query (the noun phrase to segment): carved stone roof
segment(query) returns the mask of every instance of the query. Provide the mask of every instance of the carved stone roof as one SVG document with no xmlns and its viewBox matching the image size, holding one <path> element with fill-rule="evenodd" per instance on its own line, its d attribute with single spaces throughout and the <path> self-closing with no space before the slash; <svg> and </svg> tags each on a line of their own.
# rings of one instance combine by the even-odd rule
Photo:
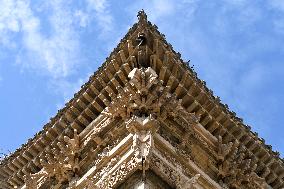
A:
<svg viewBox="0 0 284 189">
<path fill-rule="evenodd" d="M 214 157 L 210 161 L 212 165 L 207 174 L 214 180 L 223 180 L 228 186 L 237 187 L 235 182 L 228 181 L 228 175 L 233 176 L 225 163 L 237 161 L 244 162 L 248 165 L 257 165 L 250 171 L 250 178 L 264 178 L 266 183 L 273 188 L 284 188 L 284 164 L 278 153 L 271 150 L 271 146 L 265 144 L 264 140 L 258 137 L 257 133 L 252 132 L 235 113 L 229 110 L 227 105 L 221 103 L 219 97 L 215 97 L 212 91 L 206 87 L 206 83 L 198 78 L 196 73 L 181 58 L 179 53 L 174 51 L 171 45 L 166 41 L 165 36 L 158 31 L 157 26 L 153 25 L 147 20 L 147 15 L 142 10 L 138 14 L 138 23 L 134 24 L 103 64 L 89 79 L 66 105 L 63 109 L 59 110 L 56 116 L 50 119 L 50 122 L 45 125 L 42 130 L 8 157 L 0 162 L 0 188 L 22 187 L 30 174 L 40 172 L 44 166 L 41 160 L 49 154 L 54 154 L 54 148 L 58 145 L 67 144 L 67 149 L 73 156 L 77 156 L 80 150 L 69 149 L 78 131 L 80 141 L 80 145 L 92 150 L 90 139 L 98 145 L 93 150 L 100 149 L 100 145 L 104 147 L 103 143 L 108 143 L 120 128 L 108 129 L 108 125 L 123 124 L 119 120 L 125 117 L 125 123 L 127 127 L 127 132 L 136 133 L 140 131 L 139 125 L 147 128 L 149 123 L 149 132 L 158 132 L 161 137 L 169 138 L 170 144 L 174 137 L 179 141 L 177 149 L 182 148 L 190 141 L 187 135 L 193 135 L 203 148 Z M 127 99 L 122 99 L 132 95 L 130 86 L 136 86 L 139 94 L 143 96 L 146 89 L 161 95 L 154 103 L 139 109 L 141 115 L 137 115 L 135 107 L 131 106 L 131 112 L 124 112 L 123 107 Z M 118 123 L 104 122 L 107 131 L 106 139 L 98 136 L 92 137 L 91 128 L 109 115 L 118 119 Z M 87 170 L 89 159 L 83 149 L 80 165 Z M 155 82 L 150 86 L 145 86 L 138 90 L 143 77 L 148 77 L 147 83 Z M 178 123 L 185 132 L 185 135 L 174 129 L 173 122 Z M 165 126 L 165 131 L 159 127 L 154 126 L 157 114 L 159 118 L 159 123 Z M 170 128 L 174 134 L 168 135 L 162 132 L 169 132 Z M 195 150 L 200 149 L 194 146 L 191 153 L 196 154 Z M 204 168 L 201 161 L 196 160 L 197 164 Z M 169 181 L 170 186 L 179 187 Z M 141 117 L 149 117 L 146 122 Z M 194 125 L 192 129 L 187 129 L 189 125 Z M 165 141 L 158 137 L 157 141 Z M 127 114 L 132 114 L 131 120 Z M 166 107 L 167 114 L 163 114 Z M 236 166 L 235 169 L 243 169 Z M 175 141 L 172 146 L 176 147 Z M 232 154 L 239 154 L 237 157 Z"/>
</svg>

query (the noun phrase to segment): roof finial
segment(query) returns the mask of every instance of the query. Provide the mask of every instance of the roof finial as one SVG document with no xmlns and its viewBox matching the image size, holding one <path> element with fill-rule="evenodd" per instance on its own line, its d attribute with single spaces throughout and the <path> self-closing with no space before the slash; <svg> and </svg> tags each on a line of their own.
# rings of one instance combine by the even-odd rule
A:
<svg viewBox="0 0 284 189">
<path fill-rule="evenodd" d="M 147 23 L 147 16 L 143 9 L 139 11 L 137 16 L 138 18 L 138 22 L 140 23 L 144 23 L 142 24 Z"/>
</svg>

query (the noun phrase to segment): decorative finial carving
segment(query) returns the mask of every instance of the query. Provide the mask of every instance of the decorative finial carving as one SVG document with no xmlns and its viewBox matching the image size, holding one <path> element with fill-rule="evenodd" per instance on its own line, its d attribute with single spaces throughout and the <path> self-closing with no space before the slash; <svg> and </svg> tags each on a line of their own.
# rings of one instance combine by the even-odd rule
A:
<svg viewBox="0 0 284 189">
<path fill-rule="evenodd" d="M 137 16 L 138 18 L 138 22 L 144 24 L 142 23 L 147 23 L 147 16 L 143 9 L 139 11 Z"/>
</svg>

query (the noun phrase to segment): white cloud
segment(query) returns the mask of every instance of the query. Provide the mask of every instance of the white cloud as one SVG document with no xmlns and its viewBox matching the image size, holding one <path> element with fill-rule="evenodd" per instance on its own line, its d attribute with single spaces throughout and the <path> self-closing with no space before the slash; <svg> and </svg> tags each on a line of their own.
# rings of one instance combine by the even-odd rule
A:
<svg viewBox="0 0 284 189">
<path fill-rule="evenodd" d="M 88 13 L 91 14 L 92 11 L 95 11 L 95 18 L 98 23 L 98 25 L 102 30 L 102 34 L 104 34 L 106 32 L 110 32 L 113 28 L 113 18 L 110 12 L 109 8 L 109 4 L 107 0 L 86 0 L 88 9 Z"/>
<path fill-rule="evenodd" d="M 73 76 L 77 74 L 76 69 L 79 64 L 83 62 L 80 52 L 80 42 L 78 26 L 85 27 L 94 19 L 97 23 L 95 26 L 101 30 L 102 35 L 112 31 L 113 23 L 113 18 L 109 10 L 109 6 L 107 1 L 86 0 L 86 6 L 79 9 L 72 7 L 73 3 L 60 0 L 45 1 L 38 4 L 30 4 L 30 0 L 0 0 L 1 9 L 0 14 L 0 47 L 3 46 L 4 52 L 7 47 L 18 47 L 15 51 L 16 63 L 23 71 L 33 73 L 42 76 L 47 76 L 49 86 L 55 94 L 60 94 L 65 101 L 69 100 L 75 92 L 79 90 L 83 80 L 78 78 L 74 80 Z"/>
<path fill-rule="evenodd" d="M 17 6 L 15 1 L 3 0 L 0 1 L 1 6 L 0 17 L 0 31 L 8 30 L 16 32 L 19 31 L 18 13 L 18 12 L 14 10 L 14 6 L 15 8 Z"/>
<path fill-rule="evenodd" d="M 49 18 L 50 25 L 52 29 L 52 34 L 46 38 L 40 31 L 40 23 L 37 18 L 31 15 L 31 17 L 26 19 L 22 22 L 23 24 L 24 40 L 24 44 L 29 51 L 29 55 L 35 58 L 39 58 L 39 61 L 32 61 L 30 66 L 38 68 L 45 69 L 54 77 L 65 77 L 73 71 L 73 68 L 76 63 L 77 56 L 79 49 L 79 43 L 75 32 L 72 23 L 72 16 L 68 9 L 64 6 L 64 2 L 60 1 L 50 1 L 53 12 Z"/>
<path fill-rule="evenodd" d="M 90 17 L 89 19 L 89 15 L 81 10 L 76 10 L 75 13 L 75 18 L 76 16 L 79 20 L 79 25 L 82 27 L 86 27 L 88 24 Z"/>
<path fill-rule="evenodd" d="M 174 6 L 175 8 L 174 3 L 175 5 L 174 1 L 168 0 L 156 0 L 158 1 L 153 1 L 153 13 L 155 13 L 154 16 L 157 17 L 165 16 L 171 14 L 175 11 Z"/>
<path fill-rule="evenodd" d="M 47 75 L 54 78 L 65 77 L 72 72 L 76 63 L 79 50 L 79 42 L 72 22 L 73 16 L 65 2 L 58 0 L 49 1 L 49 4 L 51 11 L 48 16 L 48 20 L 52 31 L 49 36 L 44 33 L 43 26 L 41 22 L 41 18 L 37 17 L 31 7 L 29 1 L 17 0 L 12 0 L 4 1 L 0 2 L 1 6 L 2 4 L 0 15 L 0 33 L 6 41 L 0 38 L 0 43 L 4 44 L 15 43 L 14 35 L 18 33 L 22 37 L 20 43 L 17 41 L 18 44 L 22 44 L 20 52 L 17 57 L 17 63 L 26 68 L 33 70 L 37 73 Z"/>
<path fill-rule="evenodd" d="M 18 12 L 14 9 L 17 5 L 15 1 L 4 0 L 0 0 L 1 9 L 0 14 L 0 44 L 4 45 L 11 48 L 10 37 L 8 34 L 10 32 L 18 32 L 20 27 L 19 22 L 19 17 Z"/>
</svg>

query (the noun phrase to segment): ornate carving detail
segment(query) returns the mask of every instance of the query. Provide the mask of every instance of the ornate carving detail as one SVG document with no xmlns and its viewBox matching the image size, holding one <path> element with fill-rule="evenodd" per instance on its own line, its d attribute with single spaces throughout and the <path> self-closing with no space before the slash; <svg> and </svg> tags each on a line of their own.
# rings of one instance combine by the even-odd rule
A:
<svg viewBox="0 0 284 189">
<path fill-rule="evenodd" d="M 95 179 L 92 179 L 92 184 L 97 185 L 95 186 L 98 188 L 106 189 L 110 189 L 112 188 L 123 180 L 137 169 L 138 169 L 139 163 L 135 157 L 133 157 L 129 159 L 124 161 L 123 163 L 112 172 L 107 168 L 102 170 L 97 174 L 96 174 L 95 178 L 100 179 L 96 184 L 93 183 L 95 183 Z M 111 168 L 116 161 L 112 161 L 114 162 L 112 164 L 107 166 L 107 167 Z"/>
<path fill-rule="evenodd" d="M 80 169 L 79 164 L 80 143 L 79 136 L 76 129 L 74 129 L 74 135 L 72 139 L 67 136 L 64 136 L 64 140 L 67 144 L 68 145 L 63 145 L 63 143 L 58 142 L 58 145 L 61 150 L 61 154 L 62 153 L 67 157 L 64 159 L 64 163 L 68 165 L 74 173 L 78 173 L 79 169 Z"/>
<path fill-rule="evenodd" d="M 25 182 L 28 189 L 35 189 L 39 187 L 46 179 L 54 178 L 56 182 L 54 188 L 59 188 L 61 184 L 67 181 L 71 181 L 72 178 L 78 173 L 79 169 L 79 160 L 80 146 L 79 137 L 76 130 L 74 130 L 74 136 L 72 139 L 64 135 L 64 142 L 63 142 L 58 142 L 56 147 L 52 149 L 48 152 L 40 159 L 40 163 L 43 167 L 38 173 L 27 175 L 25 177 Z M 65 145 L 64 143 L 68 143 Z"/>
<path fill-rule="evenodd" d="M 131 158 L 130 160 L 125 162 L 117 169 L 110 175 L 109 182 L 109 187 L 112 188 L 113 188 L 114 185 L 121 181 L 125 178 L 132 172 L 134 172 L 137 167 L 138 169 L 138 163 L 136 158 Z"/>
<path fill-rule="evenodd" d="M 191 126 L 196 124 L 199 122 L 199 118 L 195 114 L 189 113 L 182 107 L 182 101 L 177 99 L 175 95 L 169 94 L 169 87 L 163 87 L 162 82 L 158 80 L 158 76 L 154 70 L 150 67 L 146 68 L 142 67 L 143 68 L 135 68 L 128 74 L 129 81 L 124 88 L 117 86 L 118 95 L 111 94 L 112 101 L 106 109 L 102 113 L 108 117 L 112 122 L 115 119 L 122 119 L 124 122 L 128 131 L 133 134 L 133 143 L 132 148 L 134 149 L 136 161 L 144 174 L 148 167 L 148 159 L 151 152 L 151 148 L 153 148 L 153 135 L 158 129 L 160 124 L 159 121 L 163 121 L 168 117 L 172 118 L 179 122 L 184 128 L 187 133 L 191 131 Z M 181 152 L 187 155 L 182 149 L 184 149 L 187 141 L 186 136 L 185 139 L 182 143 L 181 148 L 182 146 Z"/>
<path fill-rule="evenodd" d="M 161 113 L 161 107 L 167 103 L 172 99 L 171 95 L 168 93 L 168 89 L 162 86 L 162 82 L 158 80 L 158 76 L 152 68 L 148 67 L 149 68 L 135 68 L 130 72 L 128 76 L 130 80 L 129 81 L 124 88 L 120 87 L 117 87 L 118 93 L 116 97 L 112 93 L 112 101 L 109 106 L 102 112 L 105 114 L 111 118 L 111 119 L 120 118 L 127 121 L 129 119 L 133 116 L 136 116 L 145 119 L 150 116 L 153 118 L 157 118 Z"/>
<path fill-rule="evenodd" d="M 227 143 L 229 144 L 223 144 L 222 139 L 222 137 L 220 136 L 218 136 L 218 148 L 217 157 L 218 161 L 223 162 L 225 157 L 231 152 L 235 152 L 238 145 L 238 143 L 235 143 L 234 148 L 233 149 L 233 145 L 234 143 L 232 142 Z"/>
<path fill-rule="evenodd" d="M 37 180 L 42 176 L 39 174 L 32 174 L 30 173 L 24 176 L 24 180 L 26 184 L 26 188 L 29 189 L 35 189 L 39 188 L 37 186 Z"/>
<path fill-rule="evenodd" d="M 255 189 L 257 188 L 262 189 L 266 187 L 266 184 L 264 179 L 258 176 L 255 172 L 257 165 L 256 161 L 250 153 L 246 150 L 244 146 L 241 145 L 237 142 L 230 142 L 227 144 L 222 144 L 222 137 L 219 136 L 218 140 L 219 144 L 218 149 L 218 160 L 219 178 L 221 183 L 225 183 L 231 188 L 240 188 L 241 186 L 245 186 L 248 188 Z"/>
<path fill-rule="evenodd" d="M 153 145 L 153 135 L 157 130 L 159 126 L 159 122 L 156 118 L 160 115 L 161 110 L 161 106 L 169 99 L 170 95 L 162 85 L 162 83 L 157 79 L 158 77 L 154 70 L 149 67 L 147 68 L 135 68 L 130 72 L 128 76 L 129 80 L 128 84 L 123 88 L 117 87 L 118 92 L 118 96 L 111 95 L 112 101 L 109 107 L 104 110 L 104 114 L 108 116 L 112 119 L 120 118 L 124 121 L 127 128 L 129 132 L 133 134 L 133 149 L 135 150 L 135 154 L 138 161 L 142 162 L 142 168 L 143 170 L 147 169 L 147 157 L 150 153 L 150 149 Z"/>
<path fill-rule="evenodd" d="M 158 175 L 165 180 L 170 183 L 174 186 L 176 182 L 179 175 L 178 174 L 176 170 L 174 170 L 164 162 L 164 161 L 157 157 L 153 155 L 152 157 L 151 155 L 151 168 L 157 171 L 158 171 Z"/>
<path fill-rule="evenodd" d="M 188 180 L 184 179 L 181 179 L 181 177 L 179 174 L 177 181 L 176 188 L 179 189 L 196 189 L 197 187 L 197 183 L 200 176 L 200 174 L 197 174 Z"/>
<path fill-rule="evenodd" d="M 159 125 L 158 121 L 155 119 L 150 115 L 150 116 L 146 118 L 136 117 L 138 116 L 133 116 L 129 119 L 126 122 L 126 127 L 129 131 L 129 132 L 133 134 L 133 148 L 135 151 L 135 157 L 140 160 L 144 161 L 143 164 L 142 168 L 143 170 L 148 168 L 146 165 L 148 154 L 149 156 L 150 150 L 154 145 L 153 140 L 153 135 L 156 131 L 158 129 Z"/>
<path fill-rule="evenodd" d="M 248 183 L 248 184 L 250 188 L 266 189 L 268 188 L 268 187 L 266 182 L 264 178 L 260 177 L 254 172 L 252 173 L 251 174 L 249 178 Z"/>
<path fill-rule="evenodd" d="M 95 180 L 92 178 L 87 178 L 86 181 L 86 186 L 85 184 L 86 189 L 99 189 L 99 187 L 95 184 Z"/>
</svg>

